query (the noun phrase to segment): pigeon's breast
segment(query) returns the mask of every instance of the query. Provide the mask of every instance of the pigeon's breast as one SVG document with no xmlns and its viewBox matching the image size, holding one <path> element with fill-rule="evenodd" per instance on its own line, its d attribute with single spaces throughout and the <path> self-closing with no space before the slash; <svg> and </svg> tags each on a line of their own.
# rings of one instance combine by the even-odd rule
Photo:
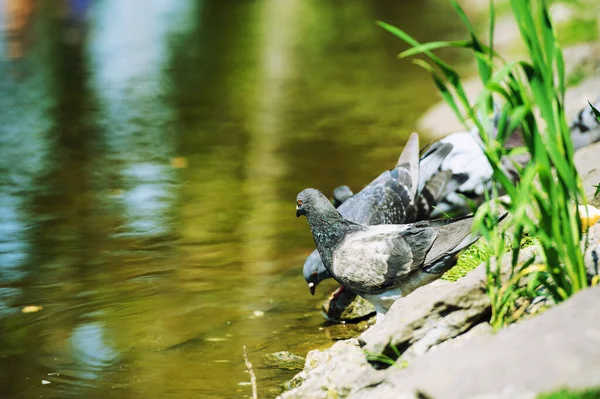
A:
<svg viewBox="0 0 600 399">
<path fill-rule="evenodd" d="M 388 270 L 389 246 L 388 242 L 381 238 L 389 232 L 398 233 L 398 225 L 381 225 L 374 229 L 370 229 L 366 231 L 355 233 L 346 238 L 334 254 L 332 261 L 332 273 L 341 284 L 348 288 L 357 292 L 370 292 L 380 290 L 385 281 Z"/>
</svg>

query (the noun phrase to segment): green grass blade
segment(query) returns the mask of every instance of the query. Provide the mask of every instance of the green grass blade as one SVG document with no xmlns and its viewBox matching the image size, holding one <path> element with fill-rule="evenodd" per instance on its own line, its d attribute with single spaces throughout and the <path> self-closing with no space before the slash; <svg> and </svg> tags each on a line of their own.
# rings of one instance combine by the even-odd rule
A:
<svg viewBox="0 0 600 399">
<path fill-rule="evenodd" d="M 399 54 L 399 58 L 404 58 L 416 55 L 430 51 L 442 48 L 452 47 L 459 48 L 471 48 L 471 42 L 466 40 L 460 40 L 458 41 L 441 41 L 431 42 L 419 45 L 414 47 Z"/>
<path fill-rule="evenodd" d="M 446 103 L 449 105 L 457 117 L 463 125 L 467 126 L 466 122 L 456 103 L 452 94 L 444 82 L 431 65 L 423 60 L 416 59 L 412 62 L 429 72 L 435 84 Z"/>
<path fill-rule="evenodd" d="M 598 122 L 600 122 L 600 111 L 597 109 L 588 101 L 588 103 Z"/>
</svg>

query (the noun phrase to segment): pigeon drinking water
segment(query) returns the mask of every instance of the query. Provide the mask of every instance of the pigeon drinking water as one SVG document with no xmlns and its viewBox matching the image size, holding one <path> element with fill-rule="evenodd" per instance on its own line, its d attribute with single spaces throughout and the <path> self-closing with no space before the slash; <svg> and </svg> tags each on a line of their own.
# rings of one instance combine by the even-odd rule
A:
<svg viewBox="0 0 600 399">
<path fill-rule="evenodd" d="M 413 133 L 400 156 L 396 167 L 390 171 L 385 171 L 357 194 L 349 197 L 339 205 L 338 210 L 343 217 L 355 223 L 364 225 L 383 224 L 399 224 L 412 222 L 421 218 L 432 210 L 436 202 L 450 192 L 456 191 L 457 186 L 466 180 L 466 176 L 454 175 L 449 171 L 438 171 L 444 158 L 452 149 L 452 144 L 440 144 L 424 163 L 419 161 L 419 141 L 417 133 Z M 331 277 L 320 258 L 319 254 L 316 249 L 306 260 L 303 269 L 304 277 L 308 284 L 311 294 L 314 294 L 316 286 L 323 280 Z M 334 190 L 334 205 L 342 196 L 336 193 L 352 193 L 347 186 Z"/>
<path fill-rule="evenodd" d="M 325 267 L 332 277 L 346 288 L 356 293 L 372 303 L 377 311 L 377 321 L 381 320 L 393 302 L 420 287 L 441 277 L 443 273 L 455 265 L 459 252 L 474 243 L 480 237 L 471 235 L 473 217 L 469 216 L 453 219 L 420 222 L 409 224 L 400 224 L 365 226 L 350 221 L 344 218 L 321 192 L 309 187 L 298 194 L 296 216 L 306 216 L 319 253 Z"/>
</svg>

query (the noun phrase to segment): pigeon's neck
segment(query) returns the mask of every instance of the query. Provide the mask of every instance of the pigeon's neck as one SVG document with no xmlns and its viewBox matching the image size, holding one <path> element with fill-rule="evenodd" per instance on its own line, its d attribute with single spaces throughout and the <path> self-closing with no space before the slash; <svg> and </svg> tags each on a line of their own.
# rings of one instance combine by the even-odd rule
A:
<svg viewBox="0 0 600 399">
<path fill-rule="evenodd" d="M 307 218 L 315 243 L 326 268 L 331 266 L 332 255 L 334 250 L 338 247 L 348 233 L 354 230 L 357 226 L 343 218 L 337 211 L 320 214 L 309 214 Z"/>
</svg>

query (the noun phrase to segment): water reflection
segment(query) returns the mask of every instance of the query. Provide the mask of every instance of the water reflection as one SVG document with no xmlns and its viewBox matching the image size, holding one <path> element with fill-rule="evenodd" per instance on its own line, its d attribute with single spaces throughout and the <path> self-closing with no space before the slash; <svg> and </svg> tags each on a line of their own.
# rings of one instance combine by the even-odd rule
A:
<svg viewBox="0 0 600 399">
<path fill-rule="evenodd" d="M 106 341 L 104 327 L 101 323 L 95 322 L 81 324 L 74 329 L 70 338 L 71 350 L 74 360 L 77 365 L 77 377 L 92 380 L 94 380 L 98 378 L 106 368 L 114 366 L 115 362 L 118 358 L 118 354 Z"/>
<path fill-rule="evenodd" d="M 0 68 L 0 397 L 142 397 L 147 398 L 238 397 L 248 392 L 240 345 L 247 345 L 259 377 L 261 396 L 274 396 L 280 382 L 294 373 L 266 368 L 261 359 L 265 353 L 288 349 L 300 354 L 330 343 L 340 329 L 326 328 L 316 310 L 320 298 L 309 297 L 299 267 L 313 245 L 305 225 L 294 218 L 293 199 L 301 188 L 314 185 L 326 191 L 343 182 L 356 189 L 394 162 L 417 114 L 432 102 L 433 87 L 425 74 L 396 60 L 399 43 L 375 27 L 372 21 L 382 18 L 416 31 L 428 15 L 444 13 L 439 2 L 377 0 L 337 3 L 301 0 L 240 2 L 177 0 L 102 0 L 28 1 L 6 0 L 9 7 L 22 7 L 3 18 L 11 23 L 3 30 L 4 56 Z M 455 28 L 443 20 L 422 30 L 421 40 L 432 39 Z M 21 313 L 25 304 L 44 307 L 36 313 Z"/>
</svg>

